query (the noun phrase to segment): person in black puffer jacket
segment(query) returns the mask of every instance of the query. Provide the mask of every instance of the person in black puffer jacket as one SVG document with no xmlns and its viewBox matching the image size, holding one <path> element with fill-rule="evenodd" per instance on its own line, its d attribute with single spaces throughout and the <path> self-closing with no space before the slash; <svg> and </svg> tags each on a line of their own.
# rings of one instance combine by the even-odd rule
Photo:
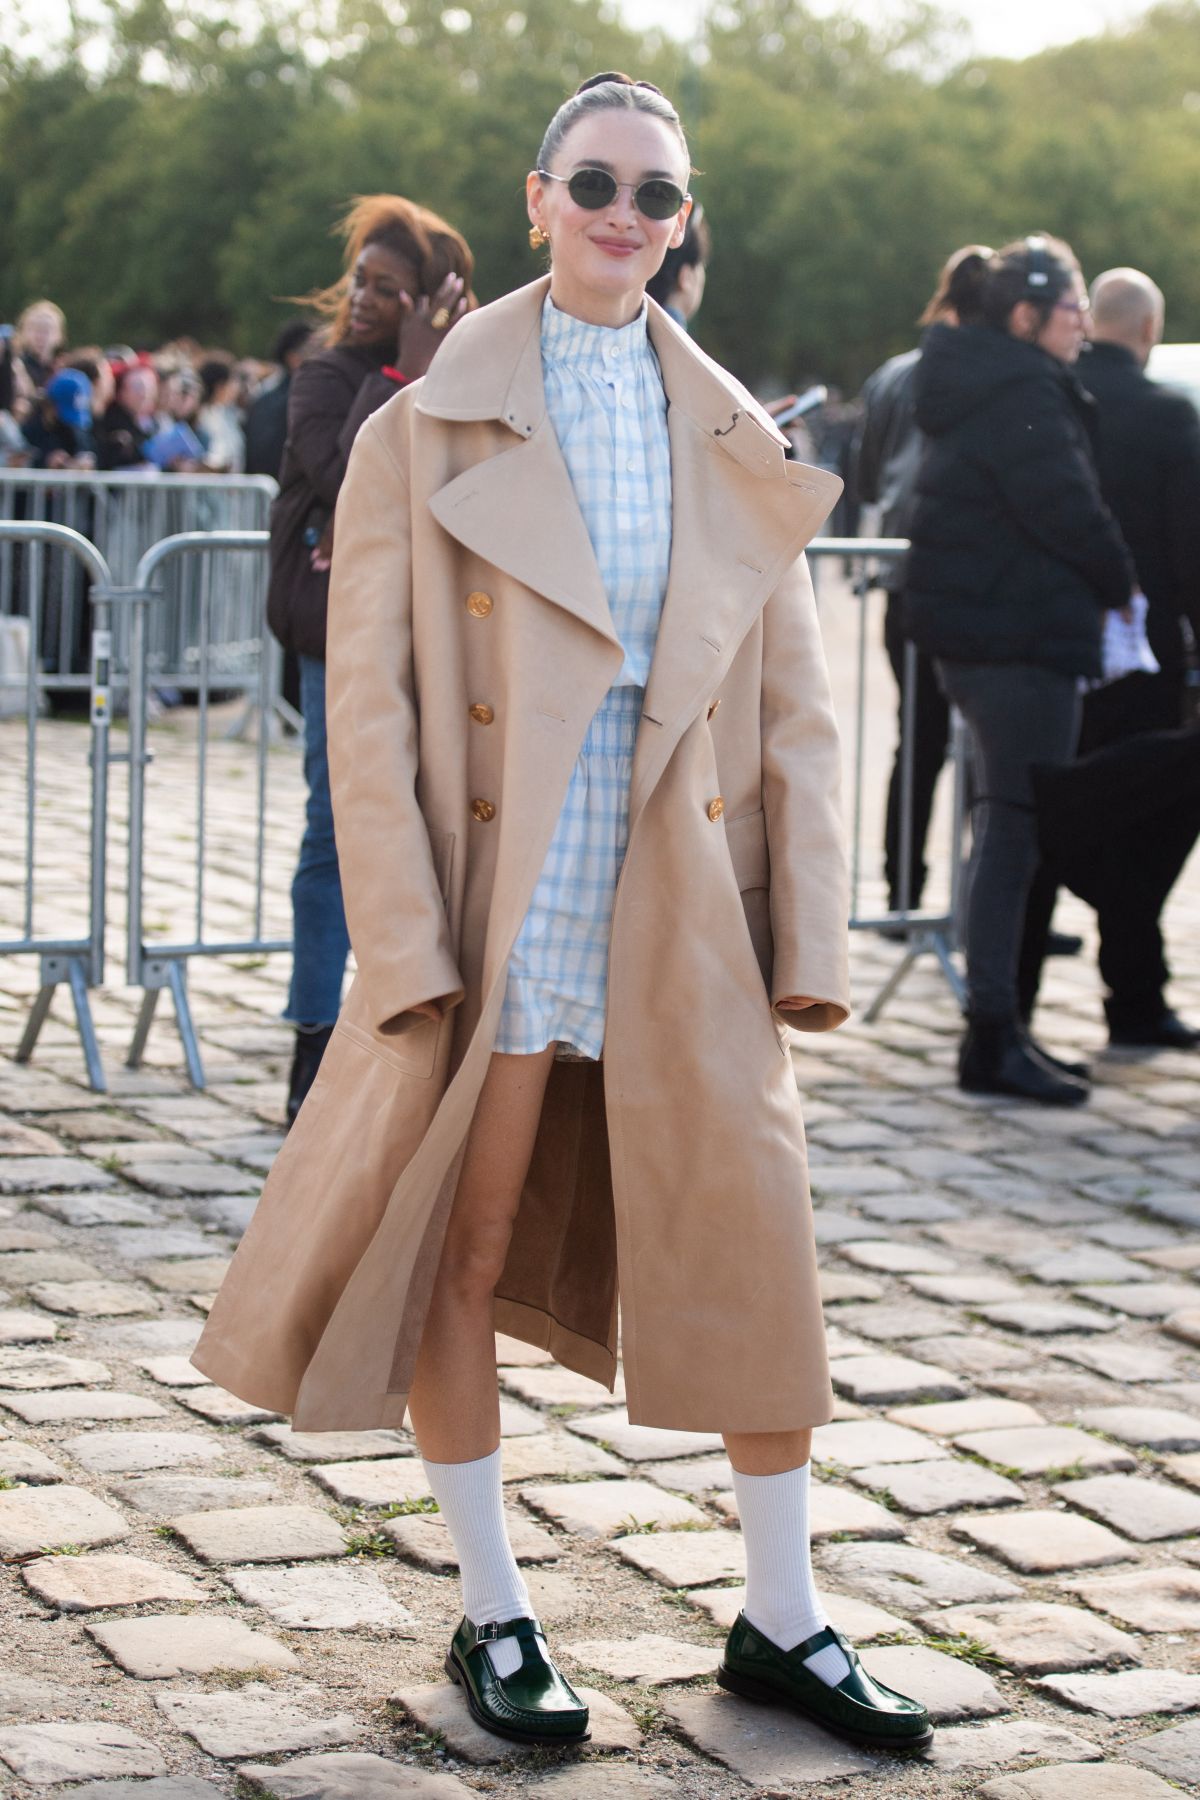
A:
<svg viewBox="0 0 1200 1800">
<path fill-rule="evenodd" d="M 1126 607 L 1137 582 L 1129 552 L 1101 497 L 1093 453 L 1092 402 L 1071 372 L 1086 334 L 1088 298 L 1079 266 L 1067 244 L 1036 235 L 992 255 L 966 258 L 955 271 L 953 300 L 961 325 L 931 327 L 923 342 L 915 389 L 916 420 L 929 441 L 917 480 L 905 623 L 918 648 L 935 657 L 941 686 L 971 727 L 976 775 L 975 840 L 965 926 L 969 1021 L 959 1058 L 959 1084 L 968 1091 L 1012 1094 L 1051 1104 L 1077 1104 L 1088 1097 L 1085 1069 L 1055 1061 L 1030 1038 L 1018 1008 L 1017 969 L 1027 896 L 1039 861 L 1032 771 L 1071 760 L 1079 732 L 1081 680 L 1100 677 L 1104 612 Z"/>
</svg>

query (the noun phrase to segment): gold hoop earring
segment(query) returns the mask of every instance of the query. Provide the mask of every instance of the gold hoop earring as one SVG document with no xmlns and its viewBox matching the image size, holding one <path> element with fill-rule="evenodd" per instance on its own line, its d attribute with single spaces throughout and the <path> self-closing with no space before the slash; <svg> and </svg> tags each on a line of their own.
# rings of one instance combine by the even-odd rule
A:
<svg viewBox="0 0 1200 1800">
<path fill-rule="evenodd" d="M 534 224 L 529 231 L 529 242 L 531 249 L 536 250 L 550 243 L 549 235 L 540 224 Z"/>
</svg>

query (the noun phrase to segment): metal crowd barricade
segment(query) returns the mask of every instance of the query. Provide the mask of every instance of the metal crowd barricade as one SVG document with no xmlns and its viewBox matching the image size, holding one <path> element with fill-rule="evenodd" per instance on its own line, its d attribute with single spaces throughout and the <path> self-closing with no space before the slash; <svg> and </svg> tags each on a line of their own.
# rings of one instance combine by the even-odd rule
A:
<svg viewBox="0 0 1200 1800">
<path fill-rule="evenodd" d="M 127 1061 L 132 1068 L 140 1064 L 161 991 L 170 990 L 190 1081 L 199 1089 L 206 1083 L 188 996 L 187 967 L 191 957 L 254 955 L 292 949 L 290 937 L 270 937 L 265 930 L 265 837 L 269 748 L 282 675 L 282 653 L 265 626 L 267 531 L 214 531 L 178 533 L 154 545 L 141 557 L 129 597 L 130 753 L 127 955 L 127 982 L 143 989 L 142 1003 Z M 190 933 L 153 942 L 147 924 L 148 851 L 156 832 L 147 797 L 148 725 L 154 675 L 152 644 L 163 641 L 162 613 L 181 606 L 188 609 L 196 628 L 193 680 L 197 704 L 197 748 L 190 804 L 194 823 L 194 853 L 190 858 Z M 240 690 L 255 724 L 255 843 L 248 931 L 233 938 L 209 931 L 209 723 L 212 698 Z M 231 584 L 239 594 L 247 588 L 254 594 L 256 624 L 253 636 L 227 636 L 246 629 L 226 600 Z"/>
<path fill-rule="evenodd" d="M 24 758 L 18 800 L 23 861 L 19 923 L 0 916 L 0 955 L 36 954 L 40 963 L 40 986 L 16 1052 L 16 1061 L 29 1061 L 59 984 L 68 985 L 90 1084 L 97 1093 L 107 1091 L 90 1005 L 88 991 L 103 981 L 105 948 L 107 798 L 112 697 L 112 611 L 120 596 L 104 556 L 76 530 L 52 522 L 0 520 L 0 560 L 9 573 L 15 615 L 28 621 L 24 674 L 0 678 L 6 713 L 0 733 L 23 736 Z M 78 571 L 91 583 L 90 669 L 72 684 L 90 689 L 90 772 L 87 782 L 88 864 L 86 931 L 38 930 L 39 737 L 49 679 L 43 669 L 47 597 Z M 5 746 L 3 785 L 6 792 L 17 765 Z M 5 819 L 9 845 L 19 835 L 16 816 Z"/>
<path fill-rule="evenodd" d="M 911 641 L 905 644 L 900 709 L 900 819 L 897 879 L 899 905 L 871 906 L 863 898 L 867 811 L 870 646 L 883 634 L 874 630 L 874 596 L 886 587 L 886 572 L 909 551 L 906 538 L 829 538 L 814 539 L 807 551 L 819 592 L 825 564 L 840 561 L 853 570 L 848 583 L 859 608 L 855 650 L 854 711 L 852 730 L 851 881 L 851 930 L 881 932 L 903 942 L 904 954 L 862 1014 L 865 1023 L 874 1022 L 920 958 L 932 954 L 960 1006 L 965 1002 L 965 982 L 956 958 L 967 817 L 967 731 L 959 713 L 952 712 L 949 758 L 953 786 L 947 853 L 950 886 L 943 907 L 912 908 L 911 873 L 913 860 L 917 651 Z"/>
<path fill-rule="evenodd" d="M 167 474 L 154 470 L 110 472 L 0 469 L 0 519 L 56 523 L 72 529 L 95 545 L 117 584 L 133 583 L 140 560 L 153 545 L 183 532 L 265 530 L 277 483 L 265 476 Z M 163 571 L 165 604 L 150 619 L 145 658 L 154 684 L 195 694 L 198 677 L 199 617 L 195 601 L 186 591 L 184 569 L 167 566 Z M 80 571 L 70 569 L 46 592 L 43 658 L 49 687 L 85 686 L 88 615 L 86 581 Z M 221 593 L 217 634 L 229 672 L 250 672 L 256 666 L 261 628 L 261 587 L 250 571 L 233 570 Z M 16 610 L 21 574 L 12 551 L 0 551 L 0 617 Z M 119 611 L 114 620 L 114 654 L 122 667 L 129 661 L 128 614 Z"/>
</svg>

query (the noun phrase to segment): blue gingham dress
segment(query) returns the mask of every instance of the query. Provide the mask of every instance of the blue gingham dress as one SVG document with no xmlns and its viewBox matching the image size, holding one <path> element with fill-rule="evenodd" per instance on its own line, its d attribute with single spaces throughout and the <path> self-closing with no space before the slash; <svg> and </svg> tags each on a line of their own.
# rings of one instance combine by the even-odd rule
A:
<svg viewBox="0 0 1200 1800">
<path fill-rule="evenodd" d="M 496 1050 L 531 1055 L 556 1042 L 583 1058 L 600 1058 L 604 1038 L 609 940 L 615 891 L 627 843 L 629 791 L 635 741 L 667 583 L 671 545 L 671 474 L 666 395 L 648 334 L 645 308 L 631 324 L 618 330 L 585 323 L 557 309 L 547 297 L 542 320 L 542 362 L 547 408 L 587 527 L 625 659 L 616 681 L 590 723 L 529 909 L 511 953 Z"/>
</svg>

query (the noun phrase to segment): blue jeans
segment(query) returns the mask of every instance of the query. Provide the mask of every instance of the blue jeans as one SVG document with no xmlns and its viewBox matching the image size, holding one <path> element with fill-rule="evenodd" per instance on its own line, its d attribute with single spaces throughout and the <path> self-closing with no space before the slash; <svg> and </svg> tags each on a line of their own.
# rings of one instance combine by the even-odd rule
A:
<svg viewBox="0 0 1200 1800">
<path fill-rule="evenodd" d="M 299 658 L 301 707 L 304 721 L 304 770 L 309 792 L 299 859 L 292 886 L 294 933 L 294 960 L 288 1001 L 283 1018 L 296 1025 L 313 1027 L 333 1025 L 338 1015 L 349 944 L 334 834 L 327 751 L 325 704 L 325 663 L 303 655 Z"/>
</svg>

